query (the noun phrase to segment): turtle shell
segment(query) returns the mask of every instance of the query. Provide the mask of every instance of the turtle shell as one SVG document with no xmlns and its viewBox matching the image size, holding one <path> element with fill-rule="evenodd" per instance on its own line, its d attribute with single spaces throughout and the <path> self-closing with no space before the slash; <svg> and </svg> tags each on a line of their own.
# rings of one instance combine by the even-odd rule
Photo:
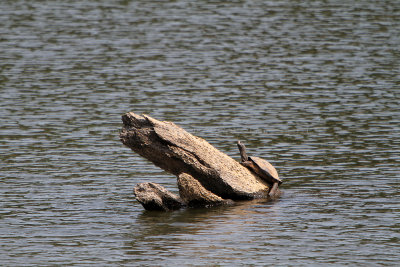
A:
<svg viewBox="0 0 400 267">
<path fill-rule="evenodd" d="M 276 170 L 267 160 L 261 159 L 262 158 L 251 156 L 253 157 L 249 157 L 250 162 L 251 161 L 258 167 L 262 174 L 264 174 L 265 178 L 270 181 L 268 182 L 274 183 L 278 182 L 280 185 L 282 182 L 282 180 L 280 179 Z"/>
</svg>

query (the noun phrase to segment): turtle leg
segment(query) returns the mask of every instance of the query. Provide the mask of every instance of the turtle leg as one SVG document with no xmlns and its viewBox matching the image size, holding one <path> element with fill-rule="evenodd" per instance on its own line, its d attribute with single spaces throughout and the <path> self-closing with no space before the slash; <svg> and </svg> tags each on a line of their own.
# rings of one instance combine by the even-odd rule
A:
<svg viewBox="0 0 400 267">
<path fill-rule="evenodd" d="M 270 190 L 268 195 L 272 198 L 277 197 L 279 196 L 280 190 L 278 188 L 279 184 L 277 181 L 276 184 L 275 182 Z"/>
</svg>

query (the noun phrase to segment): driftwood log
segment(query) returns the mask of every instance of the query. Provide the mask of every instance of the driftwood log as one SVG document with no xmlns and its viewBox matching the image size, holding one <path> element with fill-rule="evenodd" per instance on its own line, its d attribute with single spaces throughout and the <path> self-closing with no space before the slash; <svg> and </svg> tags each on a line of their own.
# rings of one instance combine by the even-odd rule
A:
<svg viewBox="0 0 400 267">
<path fill-rule="evenodd" d="M 211 206 L 231 203 L 235 200 L 241 200 L 268 197 L 269 184 L 235 160 L 215 148 L 206 141 L 189 133 L 172 122 L 159 121 L 146 115 L 138 115 L 131 112 L 122 115 L 123 126 L 120 136 L 121 142 L 132 150 L 161 168 L 177 177 L 180 198 L 156 183 L 144 183 L 136 185 L 134 192 L 137 200 L 148 210 L 169 210 L 178 209 L 184 206 Z"/>
</svg>

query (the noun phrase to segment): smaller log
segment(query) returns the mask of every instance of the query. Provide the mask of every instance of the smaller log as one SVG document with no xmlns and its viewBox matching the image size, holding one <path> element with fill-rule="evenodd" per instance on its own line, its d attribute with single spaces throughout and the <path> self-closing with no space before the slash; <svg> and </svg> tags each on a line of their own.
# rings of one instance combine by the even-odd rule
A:
<svg viewBox="0 0 400 267">
<path fill-rule="evenodd" d="M 186 206 L 184 202 L 175 194 L 167 190 L 163 187 L 155 183 L 141 183 L 136 185 L 134 189 L 134 193 L 138 202 L 142 204 L 143 207 L 147 210 L 158 210 L 163 211 L 176 210 Z"/>
</svg>

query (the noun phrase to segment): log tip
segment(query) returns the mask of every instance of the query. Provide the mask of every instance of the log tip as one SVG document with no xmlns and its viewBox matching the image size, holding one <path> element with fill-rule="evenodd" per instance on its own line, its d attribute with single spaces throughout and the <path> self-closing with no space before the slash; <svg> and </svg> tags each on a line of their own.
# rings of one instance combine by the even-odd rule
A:
<svg viewBox="0 0 400 267">
<path fill-rule="evenodd" d="M 148 121 L 145 116 L 136 114 L 132 112 L 125 113 L 127 114 L 122 115 L 122 121 L 125 127 L 129 127 L 140 128 L 148 124 Z"/>
</svg>

